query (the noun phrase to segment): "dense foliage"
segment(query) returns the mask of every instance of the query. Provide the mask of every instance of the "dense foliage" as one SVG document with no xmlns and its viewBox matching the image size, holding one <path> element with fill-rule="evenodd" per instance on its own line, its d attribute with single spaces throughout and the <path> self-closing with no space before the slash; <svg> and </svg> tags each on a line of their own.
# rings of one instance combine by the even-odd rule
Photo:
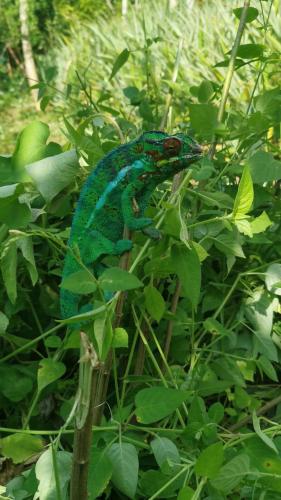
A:
<svg viewBox="0 0 281 500">
<path fill-rule="evenodd" d="M 279 298 L 281 294 L 280 197 L 281 162 L 280 157 L 280 28 L 281 12 L 278 3 L 257 0 L 249 10 L 244 37 L 238 51 L 230 94 L 222 119 L 218 119 L 225 76 L 241 10 L 231 11 L 228 2 L 189 7 L 182 1 L 179 10 L 167 16 L 166 7 L 151 8 L 150 16 L 132 6 L 126 19 L 121 20 L 115 12 L 108 22 L 102 15 L 95 24 L 87 20 L 80 31 L 70 22 L 69 37 L 56 36 L 55 65 L 47 59 L 39 86 L 41 107 L 40 118 L 19 129 L 16 145 L 3 145 L 3 152 L 12 151 L 11 156 L 0 156 L 0 263 L 2 275 L 0 327 L 2 357 L 0 361 L 1 451 L 4 461 L 0 483 L 8 482 L 6 497 L 17 500 L 33 498 L 37 490 L 40 499 L 64 499 L 70 478 L 80 336 L 59 321 L 59 289 L 61 272 L 73 211 L 82 184 L 88 173 L 108 151 L 145 130 L 163 127 L 170 131 L 181 130 L 194 136 L 204 146 L 205 158 L 172 184 L 159 185 L 148 211 L 163 234 L 158 243 L 136 232 L 129 271 L 116 271 L 118 259 L 109 259 L 107 273 L 111 273 L 111 290 L 127 292 L 121 327 L 111 330 L 112 301 L 98 314 L 85 329 L 103 361 L 111 345 L 115 355 L 103 425 L 93 431 L 89 485 L 90 498 L 156 498 L 221 500 L 231 498 L 278 500 L 281 490 L 281 395 L 278 380 L 280 369 L 281 330 Z M 88 292 L 94 289 L 92 280 L 82 275 L 82 281 L 69 283 L 70 290 Z M 182 45 L 181 38 L 187 18 L 190 23 L 189 39 Z M 54 129 L 55 142 L 48 140 Z M 213 18 L 216 22 L 204 29 Z"/>
</svg>

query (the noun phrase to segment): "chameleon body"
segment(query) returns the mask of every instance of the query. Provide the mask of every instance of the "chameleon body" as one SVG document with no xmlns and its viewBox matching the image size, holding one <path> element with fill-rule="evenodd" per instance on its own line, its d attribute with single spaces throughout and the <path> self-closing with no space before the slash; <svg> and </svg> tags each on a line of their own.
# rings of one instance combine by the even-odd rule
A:
<svg viewBox="0 0 281 500">
<path fill-rule="evenodd" d="M 79 259 L 97 276 L 102 257 L 109 255 L 119 255 L 132 249 L 132 242 L 123 238 L 125 224 L 129 230 L 141 230 L 153 233 L 151 228 L 152 220 L 143 215 L 153 191 L 157 185 L 184 169 L 201 157 L 201 148 L 193 139 L 181 133 L 175 135 L 171 135 L 158 131 L 146 132 L 138 138 L 113 150 L 102 159 L 83 185 L 73 219 L 63 271 L 62 280 L 82 269 Z M 81 296 L 64 289 L 62 281 L 61 296 L 61 314 L 64 319 L 79 314 Z M 79 255 L 77 260 L 77 250 Z"/>
</svg>

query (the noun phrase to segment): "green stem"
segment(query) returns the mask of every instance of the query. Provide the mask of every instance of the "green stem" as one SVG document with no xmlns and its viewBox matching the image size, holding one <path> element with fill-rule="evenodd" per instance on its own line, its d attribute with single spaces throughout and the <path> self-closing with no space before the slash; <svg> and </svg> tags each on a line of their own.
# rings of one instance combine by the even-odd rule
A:
<svg viewBox="0 0 281 500">
<path fill-rule="evenodd" d="M 62 322 L 61 324 L 57 325 L 51 329 L 45 332 L 41 335 L 30 341 L 25 343 L 25 344 L 9 354 L 0 359 L 0 364 L 3 363 L 16 356 L 20 353 L 31 347 L 39 341 L 45 338 L 56 331 L 65 326 Z"/>
<path fill-rule="evenodd" d="M 40 391 L 37 390 L 37 391 L 29 409 L 29 411 L 25 420 L 23 427 L 23 429 L 26 429 L 28 427 L 29 421 L 32 415 L 32 413 L 38 401 L 40 395 Z"/>
</svg>

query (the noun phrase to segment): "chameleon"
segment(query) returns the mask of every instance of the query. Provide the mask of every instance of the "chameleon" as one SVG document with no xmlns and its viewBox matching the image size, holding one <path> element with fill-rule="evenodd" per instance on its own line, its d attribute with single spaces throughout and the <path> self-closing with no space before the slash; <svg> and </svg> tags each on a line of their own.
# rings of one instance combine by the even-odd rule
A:
<svg viewBox="0 0 281 500">
<path fill-rule="evenodd" d="M 63 279 L 83 269 L 81 262 L 97 277 L 102 260 L 106 255 L 120 255 L 131 250 L 133 244 L 131 240 L 123 238 L 125 225 L 130 231 L 141 230 L 150 237 L 158 238 L 159 232 L 152 225 L 152 220 L 144 214 L 151 195 L 157 185 L 170 178 L 180 171 L 185 169 L 192 163 L 200 159 L 202 155 L 202 149 L 194 139 L 182 133 L 171 135 L 161 131 L 150 131 L 144 133 L 139 137 L 110 151 L 107 155 L 100 160 L 96 167 L 89 175 L 82 187 L 74 215 L 63 268 L 60 294 L 61 314 L 63 319 L 79 314 L 81 310 L 81 295 L 70 291 L 63 287 Z"/>
</svg>

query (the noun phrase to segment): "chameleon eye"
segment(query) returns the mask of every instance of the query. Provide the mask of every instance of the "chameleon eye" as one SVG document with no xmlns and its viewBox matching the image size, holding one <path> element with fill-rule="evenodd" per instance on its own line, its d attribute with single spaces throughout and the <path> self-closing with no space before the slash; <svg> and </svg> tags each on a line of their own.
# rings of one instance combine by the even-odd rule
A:
<svg viewBox="0 0 281 500">
<path fill-rule="evenodd" d="M 175 138 L 169 138 L 165 140 L 163 144 L 164 150 L 166 152 L 170 154 L 177 154 L 180 150 L 181 146 L 181 142 L 179 139 Z"/>
</svg>

